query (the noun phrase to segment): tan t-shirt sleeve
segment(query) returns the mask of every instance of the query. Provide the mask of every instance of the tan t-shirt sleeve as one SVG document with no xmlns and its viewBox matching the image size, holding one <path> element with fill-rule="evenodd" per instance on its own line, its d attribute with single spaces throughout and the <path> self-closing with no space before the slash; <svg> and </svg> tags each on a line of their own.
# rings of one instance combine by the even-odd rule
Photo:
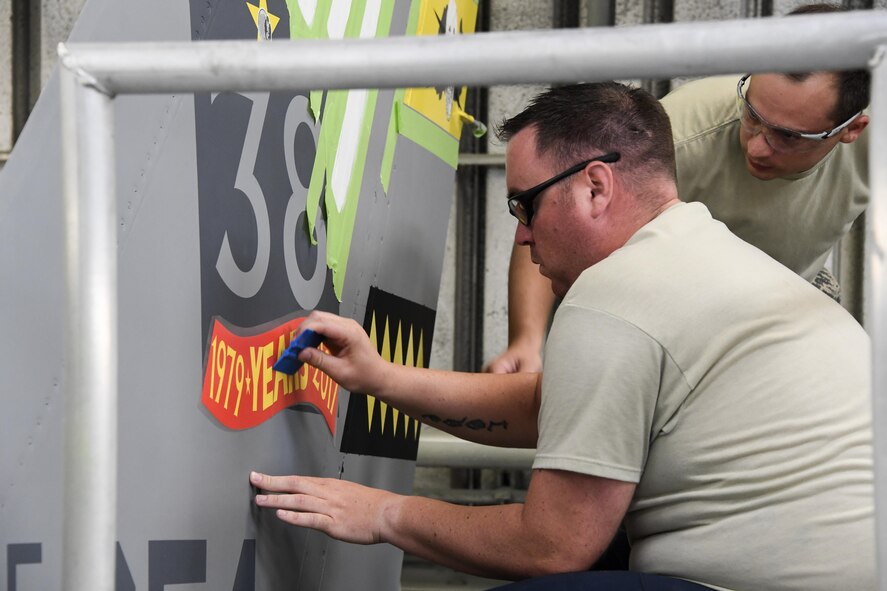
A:
<svg viewBox="0 0 887 591">
<path fill-rule="evenodd" d="M 655 340 L 632 324 L 604 312 L 565 303 L 559 308 L 546 345 L 541 407 L 539 418 L 539 437 L 534 468 L 558 469 L 631 482 L 639 482 L 657 419 L 657 402 L 664 373 L 674 374 L 673 364 L 664 350 Z"/>
</svg>

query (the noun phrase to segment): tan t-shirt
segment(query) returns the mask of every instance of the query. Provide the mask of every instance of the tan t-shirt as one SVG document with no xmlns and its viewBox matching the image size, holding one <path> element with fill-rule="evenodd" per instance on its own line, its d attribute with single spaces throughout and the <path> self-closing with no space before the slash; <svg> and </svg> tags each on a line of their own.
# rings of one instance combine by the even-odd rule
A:
<svg viewBox="0 0 887 591">
<path fill-rule="evenodd" d="M 536 468 L 558 469 L 639 483 L 625 521 L 632 544 L 631 565 L 634 570 L 676 576 L 727 590 L 796 590 L 873 589 L 875 584 L 870 413 L 870 354 L 868 336 L 844 309 L 784 267 L 731 234 L 700 204 L 677 204 L 638 231 L 626 245 L 582 274 L 558 308 L 546 347 Z"/>
<path fill-rule="evenodd" d="M 747 171 L 740 145 L 736 87 L 739 76 L 708 78 L 688 83 L 663 98 L 662 102 L 671 119 L 676 151 L 679 195 L 684 202 L 700 201 L 706 204 L 715 219 L 722 221 L 739 237 L 756 246 L 811 282 L 822 267 L 831 249 L 848 231 L 852 223 L 869 204 L 868 165 L 868 133 L 864 132 L 857 141 L 850 144 L 840 143 L 814 168 L 791 177 L 763 181 L 754 177 Z"/>
</svg>

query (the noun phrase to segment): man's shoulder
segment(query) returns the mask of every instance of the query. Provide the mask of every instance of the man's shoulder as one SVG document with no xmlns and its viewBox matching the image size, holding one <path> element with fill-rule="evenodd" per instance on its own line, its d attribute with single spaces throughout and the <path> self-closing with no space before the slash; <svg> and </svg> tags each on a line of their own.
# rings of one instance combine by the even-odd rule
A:
<svg viewBox="0 0 887 591">
<path fill-rule="evenodd" d="M 718 131 L 733 125 L 738 119 L 738 111 L 736 105 L 736 84 L 739 76 L 730 75 L 704 78 L 688 82 L 672 91 L 661 101 L 671 121 L 675 144 L 678 145 Z"/>
<path fill-rule="evenodd" d="M 689 285 L 687 274 L 695 273 L 688 267 L 688 261 L 697 257 L 692 253 L 721 251 L 737 244 L 747 246 L 726 229 L 723 224 L 713 219 L 707 207 L 702 203 L 679 202 L 669 208 L 638 230 L 626 243 L 603 260 L 584 271 L 573 286 L 564 301 L 571 296 L 616 315 L 629 317 L 635 314 L 658 316 L 658 312 L 651 310 L 645 297 L 635 297 L 641 294 L 676 292 L 676 301 L 683 300 Z M 711 270 L 721 270 L 719 265 Z"/>
</svg>

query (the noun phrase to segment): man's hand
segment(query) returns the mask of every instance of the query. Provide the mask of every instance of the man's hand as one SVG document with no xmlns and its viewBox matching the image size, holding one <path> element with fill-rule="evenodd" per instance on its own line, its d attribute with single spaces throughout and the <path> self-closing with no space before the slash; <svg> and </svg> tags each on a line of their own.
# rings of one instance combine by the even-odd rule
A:
<svg viewBox="0 0 887 591">
<path fill-rule="evenodd" d="M 374 393 L 378 391 L 386 375 L 386 363 L 380 356 L 364 330 L 356 321 L 325 312 L 314 311 L 310 314 L 300 326 L 301 330 L 310 329 L 322 335 L 327 348 L 331 351 L 332 355 L 327 354 L 315 348 L 306 348 L 299 355 L 299 360 L 316 367 L 328 375 L 341 386 L 350 391 Z"/>
<path fill-rule="evenodd" d="M 484 367 L 483 371 L 489 373 L 517 373 L 522 372 L 537 373 L 542 371 L 542 358 L 538 347 L 523 345 L 518 342 L 514 342 L 502 353 L 491 361 Z"/>
<path fill-rule="evenodd" d="M 269 476 L 252 471 L 250 478 L 252 484 L 263 491 L 283 494 L 257 494 L 255 499 L 257 506 L 277 509 L 277 517 L 290 524 L 320 531 L 336 539 L 356 544 L 373 544 L 387 541 L 384 533 L 386 529 L 386 513 L 396 510 L 396 504 L 400 496 L 390 492 L 366 487 L 352 482 L 335 479 L 297 476 Z"/>
</svg>

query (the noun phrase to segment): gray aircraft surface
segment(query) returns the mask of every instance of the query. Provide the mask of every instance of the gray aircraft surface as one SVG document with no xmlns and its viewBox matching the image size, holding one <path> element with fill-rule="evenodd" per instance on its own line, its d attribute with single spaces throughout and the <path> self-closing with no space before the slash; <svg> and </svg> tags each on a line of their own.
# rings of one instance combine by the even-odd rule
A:
<svg viewBox="0 0 887 591">
<path fill-rule="evenodd" d="M 366 90 L 329 92 L 307 88 L 295 92 L 186 94 L 121 97 L 115 101 L 119 238 L 119 445 L 116 589 L 161 591 L 167 584 L 192 589 L 397 589 L 402 553 L 391 546 L 354 546 L 285 525 L 271 513 L 255 509 L 248 471 L 337 477 L 405 493 L 410 491 L 419 434 L 418 422 L 366 394 L 350 393 L 307 365 L 291 378 L 270 369 L 300 322 L 313 309 L 332 311 L 361 321 L 384 356 L 398 364 L 428 365 L 462 122 L 472 119 L 461 110 L 465 89 Z M 65 322 L 64 247 L 58 74 L 49 82 L 0 177 L 0 539 L 0 586 L 11 591 L 62 589 L 65 382 L 64 331 Z M 474 30 L 475 0 L 88 0 L 71 35 L 70 42 L 248 39 L 272 43 L 300 37 L 329 38 L 415 34 L 460 34 Z"/>
</svg>

